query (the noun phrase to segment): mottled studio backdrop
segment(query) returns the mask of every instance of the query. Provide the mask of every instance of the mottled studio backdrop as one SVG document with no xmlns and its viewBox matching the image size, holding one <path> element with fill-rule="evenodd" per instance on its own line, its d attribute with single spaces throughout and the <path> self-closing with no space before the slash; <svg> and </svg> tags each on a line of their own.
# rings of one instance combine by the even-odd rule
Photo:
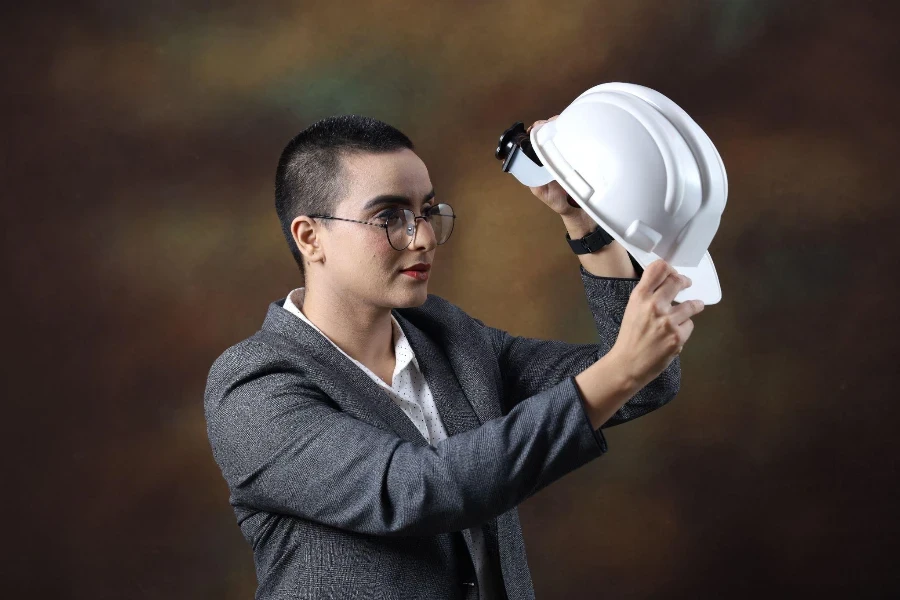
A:
<svg viewBox="0 0 900 600">
<path fill-rule="evenodd" d="M 711 249 L 723 287 L 723 301 L 700 314 L 684 354 L 682 391 L 672 405 L 607 432 L 610 452 L 520 505 L 537 598 L 766 598 L 816 592 L 827 597 L 884 597 L 900 593 L 900 484 L 898 480 L 898 228 L 900 221 L 898 170 L 898 10 L 894 2 L 580 0 L 496 2 L 141 2 L 21 3 L 1 18 L 3 136 L 4 400 L 2 421 L 3 598 L 251 599 L 256 584 L 251 553 L 236 524 L 206 438 L 201 404 L 208 368 L 222 350 L 259 329 L 268 304 L 302 283 L 279 229 L 273 202 L 274 171 L 281 148 L 298 130 L 327 115 L 354 112 L 385 119 L 412 137 L 442 200 L 453 203 L 460 217 L 452 240 L 437 253 L 429 289 L 496 327 L 521 335 L 590 343 L 596 336 L 562 222 L 493 158 L 498 135 L 512 123 L 550 117 L 592 85 L 612 81 L 640 83 L 665 93 L 699 122 L 719 148 L 731 179 L 729 202 Z"/>
</svg>

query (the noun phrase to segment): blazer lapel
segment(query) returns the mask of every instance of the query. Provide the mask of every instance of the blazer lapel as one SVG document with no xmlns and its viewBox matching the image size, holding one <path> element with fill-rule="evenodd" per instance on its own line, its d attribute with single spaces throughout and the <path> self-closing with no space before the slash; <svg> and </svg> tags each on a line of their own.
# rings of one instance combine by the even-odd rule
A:
<svg viewBox="0 0 900 600">
<path fill-rule="evenodd" d="M 355 417 L 395 433 L 402 438 L 420 445 L 429 444 L 403 411 L 390 397 L 387 392 L 321 334 L 304 321 L 283 308 L 285 298 L 270 304 L 267 314 L 260 332 L 268 337 L 268 341 L 295 360 L 313 381 L 321 389 L 345 411 Z"/>
<path fill-rule="evenodd" d="M 402 315 L 395 311 L 394 315 L 404 332 L 417 359 L 420 369 L 432 394 L 442 422 L 449 436 L 476 428 L 482 423 L 462 389 L 445 353 L 438 345 Z"/>
<path fill-rule="evenodd" d="M 461 390 L 468 403 L 468 410 L 474 410 L 480 424 L 502 416 L 500 396 L 503 392 L 501 374 L 494 354 L 485 351 L 484 342 L 472 328 L 472 323 L 461 323 L 454 315 L 446 314 L 446 310 L 435 302 L 426 301 L 421 307 L 393 310 L 405 332 L 410 329 L 412 338 L 423 347 L 425 354 L 436 360 L 429 360 L 428 369 L 438 365 L 442 368 L 439 375 L 454 373 L 453 379 L 447 378 L 457 385 L 448 389 L 443 376 L 434 377 L 436 387 L 448 393 L 447 404 L 461 409 L 461 404 L 453 401 Z M 433 380 L 428 379 L 429 387 Z"/>
</svg>

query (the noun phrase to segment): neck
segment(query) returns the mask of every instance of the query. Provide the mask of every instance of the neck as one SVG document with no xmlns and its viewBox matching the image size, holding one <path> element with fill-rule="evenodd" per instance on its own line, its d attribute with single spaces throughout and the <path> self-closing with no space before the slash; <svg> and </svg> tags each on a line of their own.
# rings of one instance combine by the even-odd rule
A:
<svg viewBox="0 0 900 600">
<path fill-rule="evenodd" d="M 300 298 L 291 297 L 292 301 L 298 306 L 305 316 L 342 350 L 356 360 L 366 365 L 380 365 L 394 359 L 394 342 L 390 308 L 386 307 L 373 306 L 345 293 L 335 293 L 327 288 L 322 290 L 321 286 L 311 289 L 307 288 Z"/>
</svg>

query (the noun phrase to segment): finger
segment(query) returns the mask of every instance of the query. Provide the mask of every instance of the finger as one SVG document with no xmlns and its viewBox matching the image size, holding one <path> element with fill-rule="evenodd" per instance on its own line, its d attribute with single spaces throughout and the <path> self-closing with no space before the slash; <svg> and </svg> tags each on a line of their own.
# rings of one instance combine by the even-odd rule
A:
<svg viewBox="0 0 900 600">
<path fill-rule="evenodd" d="M 662 259 L 657 259 L 646 266 L 636 289 L 640 288 L 649 295 L 652 295 L 655 290 L 663 283 L 670 274 L 677 273 L 674 268 Z"/>
<path fill-rule="evenodd" d="M 684 322 L 677 326 L 678 334 L 681 340 L 681 346 L 685 345 L 689 339 L 691 335 L 694 328 L 694 322 L 690 319 L 684 320 Z"/>
<path fill-rule="evenodd" d="M 526 129 L 526 132 L 530 132 L 532 128 L 556 119 L 560 116 L 556 115 L 546 120 L 540 120 L 536 121 L 530 126 Z"/>
<path fill-rule="evenodd" d="M 665 281 L 655 290 L 654 294 L 658 300 L 665 308 L 669 308 L 674 300 L 675 296 L 682 290 L 687 288 L 692 284 L 689 278 L 675 271 L 669 275 Z"/>
<path fill-rule="evenodd" d="M 539 120 L 537 121 L 536 121 L 526 129 L 526 132 L 530 132 L 531 129 L 539 125 L 547 122 L 547 120 Z"/>
<path fill-rule="evenodd" d="M 670 313 L 670 317 L 673 323 L 680 325 L 688 319 L 704 310 L 704 306 L 701 300 L 689 300 L 682 303 L 672 309 Z"/>
</svg>

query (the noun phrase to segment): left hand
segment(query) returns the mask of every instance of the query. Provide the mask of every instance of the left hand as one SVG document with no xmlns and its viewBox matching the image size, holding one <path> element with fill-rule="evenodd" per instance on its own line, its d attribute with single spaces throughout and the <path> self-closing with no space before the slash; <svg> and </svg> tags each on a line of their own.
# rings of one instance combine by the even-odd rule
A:
<svg viewBox="0 0 900 600">
<path fill-rule="evenodd" d="M 529 188 L 533 194 L 550 207 L 553 211 L 562 216 L 573 216 L 584 212 L 581 208 L 570 205 L 568 199 L 568 194 L 557 181 L 554 180 L 544 185 Z M 556 115 L 546 120 L 538 120 L 528 127 L 526 131 L 530 133 L 531 129 L 536 126 L 556 119 L 560 115 Z M 571 203 L 575 204 L 574 199 Z"/>
</svg>

